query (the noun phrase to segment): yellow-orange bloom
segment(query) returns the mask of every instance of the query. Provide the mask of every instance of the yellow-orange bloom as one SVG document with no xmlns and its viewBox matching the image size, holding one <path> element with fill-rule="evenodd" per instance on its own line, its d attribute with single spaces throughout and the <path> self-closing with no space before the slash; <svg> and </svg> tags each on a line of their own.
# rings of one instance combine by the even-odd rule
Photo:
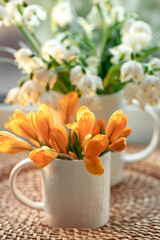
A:
<svg viewBox="0 0 160 240">
<path fill-rule="evenodd" d="M 29 116 L 28 115 L 23 113 L 23 112 L 19 110 L 15 110 L 15 111 L 12 117 L 9 118 L 9 123 L 8 121 L 5 125 L 6 128 L 20 136 L 25 137 L 30 139 L 31 143 L 32 143 L 37 146 L 39 146 L 38 142 L 37 141 L 37 134 L 35 130 L 36 129 L 32 127 L 29 120 Z"/>
<path fill-rule="evenodd" d="M 70 123 L 71 119 L 71 118 L 75 113 L 77 109 L 78 105 L 78 96 L 77 92 L 71 91 L 73 92 L 70 92 L 60 100 L 61 116 L 61 118 L 64 124 L 66 124 Z"/>
<path fill-rule="evenodd" d="M 104 172 L 104 168 L 102 163 L 99 157 L 99 155 L 107 149 L 108 145 L 108 140 L 106 136 L 104 135 L 98 134 L 91 139 L 86 147 L 84 154 L 84 162 L 86 167 L 88 171 L 94 175 L 99 176 L 103 174 Z"/>
<path fill-rule="evenodd" d="M 34 148 L 27 142 L 10 133 L 4 131 L 0 131 L 0 135 L 3 135 L 1 136 L 0 137 L 0 153 L 4 153 L 13 154 L 21 152 L 30 151 Z"/>
<path fill-rule="evenodd" d="M 105 130 L 105 125 L 106 127 L 105 120 L 101 118 L 97 120 L 92 130 L 92 134 L 93 136 L 101 133 Z"/>
<path fill-rule="evenodd" d="M 109 150 L 112 151 L 120 152 L 124 150 L 126 147 L 126 138 L 122 137 L 121 137 L 117 139 L 112 142 L 109 146 Z"/>
<path fill-rule="evenodd" d="M 131 134 L 132 130 L 132 128 L 128 127 L 126 127 L 123 132 L 122 135 L 125 139 L 126 138 Z"/>
<path fill-rule="evenodd" d="M 107 125 L 106 130 L 106 135 L 108 138 L 110 143 L 111 142 L 112 142 L 119 137 L 120 137 L 126 127 L 127 121 L 127 116 L 122 114 L 124 113 L 120 110 L 117 111 L 111 115 L 111 116 Z"/>
<path fill-rule="evenodd" d="M 71 151 L 69 151 L 69 155 L 76 160 L 78 160 L 78 158 L 76 154 Z"/>
<path fill-rule="evenodd" d="M 54 148 L 57 152 L 62 153 L 67 153 L 68 140 L 66 131 L 65 130 L 63 126 L 58 125 L 58 126 L 53 127 L 51 130 L 49 137 L 49 142 L 53 149 Z"/>
<path fill-rule="evenodd" d="M 82 145 L 84 138 L 89 134 L 91 134 L 95 121 L 95 117 L 93 113 L 87 107 L 83 106 L 78 110 L 76 117 L 77 122 L 75 122 L 72 124 L 67 124 L 67 126 L 69 129 L 73 129 L 77 134 L 79 138 L 80 144 Z"/>
<path fill-rule="evenodd" d="M 39 139 L 44 143 L 49 146 L 49 138 L 51 129 L 54 127 L 54 121 L 52 113 L 50 109 L 47 105 L 43 104 L 41 104 L 39 108 L 37 113 L 34 116 L 33 114 L 29 116 L 32 118 L 31 121 L 33 124 L 34 125 L 35 123 L 38 133 Z"/>
<path fill-rule="evenodd" d="M 30 154 L 30 156 L 29 156 L 31 160 L 35 162 L 36 164 L 35 166 L 38 168 L 42 168 L 46 166 L 53 160 L 57 158 L 58 154 L 58 153 L 54 151 L 55 150 L 48 148 L 50 147 L 42 146 L 44 147 L 34 149 Z"/>
</svg>

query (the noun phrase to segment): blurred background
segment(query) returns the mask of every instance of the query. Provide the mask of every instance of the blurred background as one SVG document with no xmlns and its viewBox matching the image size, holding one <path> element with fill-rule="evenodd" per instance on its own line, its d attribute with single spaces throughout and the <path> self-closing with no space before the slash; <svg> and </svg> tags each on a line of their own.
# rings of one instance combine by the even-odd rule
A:
<svg viewBox="0 0 160 240">
<path fill-rule="evenodd" d="M 160 23 L 159 19 L 160 13 L 160 0 L 151 0 L 153 1 L 147 0 L 114 0 L 117 5 L 122 5 L 126 8 L 127 12 L 136 12 L 143 20 L 148 22 L 152 26 L 153 32 L 160 31 Z M 1 104 L 5 96 L 9 89 L 16 86 L 17 82 L 21 77 L 21 74 L 16 67 L 10 64 L 0 63 L 0 101 Z M 35 3 L 43 6 L 47 11 L 48 16 L 47 21 L 41 23 L 40 28 L 36 30 L 40 40 L 43 42 L 48 39 L 53 37 L 53 33 L 51 33 L 50 26 L 50 12 L 56 1 L 54 0 L 33 0 L 29 3 Z M 14 27 L 7 28 L 5 27 L 0 27 L 1 34 L 0 35 L 0 46 L 6 46 L 11 47 L 15 49 L 19 49 L 19 45 L 20 41 L 24 41 L 22 34 Z M 79 1 L 75 0 L 71 0 L 75 7 L 79 16 L 86 16 L 89 11 L 91 7 L 92 0 L 81 0 Z M 0 52 L 0 57 L 8 57 L 10 56 L 5 54 Z"/>
</svg>

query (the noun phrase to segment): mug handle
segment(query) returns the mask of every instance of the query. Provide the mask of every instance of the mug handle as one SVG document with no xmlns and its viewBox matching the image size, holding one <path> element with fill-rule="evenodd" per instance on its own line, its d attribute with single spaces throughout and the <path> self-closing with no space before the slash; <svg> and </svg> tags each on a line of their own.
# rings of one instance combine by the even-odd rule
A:
<svg viewBox="0 0 160 240">
<path fill-rule="evenodd" d="M 123 161 L 128 163 L 135 162 L 141 160 L 145 158 L 152 153 L 152 152 L 158 144 L 159 140 L 160 124 L 159 125 L 160 120 L 153 108 L 149 105 L 147 103 L 144 110 L 148 113 L 152 120 L 153 124 L 153 132 L 152 137 L 149 143 L 146 148 L 145 148 L 141 151 L 138 152 L 134 154 L 124 154 L 123 157 Z M 133 104 L 138 107 L 139 107 L 139 102 L 137 100 L 133 100 Z"/>
<path fill-rule="evenodd" d="M 33 165 L 33 161 L 32 161 L 28 158 L 23 160 L 22 161 L 15 165 L 10 174 L 9 181 L 10 186 L 13 193 L 16 198 L 21 202 L 27 206 L 32 208 L 40 210 L 44 210 L 44 203 L 42 202 L 36 202 L 31 200 L 22 194 L 18 189 L 16 185 L 17 180 L 17 176 L 18 174 L 21 170 L 23 168 L 30 165 Z"/>
</svg>

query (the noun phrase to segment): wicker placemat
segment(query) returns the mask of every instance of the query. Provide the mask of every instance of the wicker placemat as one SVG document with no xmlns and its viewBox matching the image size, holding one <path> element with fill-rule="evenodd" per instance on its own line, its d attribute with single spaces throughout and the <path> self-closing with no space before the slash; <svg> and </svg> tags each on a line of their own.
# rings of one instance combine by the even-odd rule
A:
<svg viewBox="0 0 160 240">
<path fill-rule="evenodd" d="M 36 210 L 33 210 L 23 205 L 15 199 L 10 190 L 8 182 L 7 173 L 0 180 L 0 239 L 15 239 L 19 240 L 30 239 L 36 240 L 44 239 L 42 240 L 51 239 L 94 239 L 125 240 L 129 239 L 142 240 L 160 240 L 160 158 L 158 164 L 159 153 L 160 155 L 160 149 L 157 149 L 147 160 L 136 164 L 126 165 L 125 175 L 123 183 L 118 186 L 113 188 L 111 192 L 111 197 L 110 220 L 107 225 L 96 230 L 86 229 L 79 230 L 77 229 L 53 229 L 48 227 L 45 222 L 44 213 Z M 39 201 L 42 197 L 41 195 L 40 170 L 33 169 L 24 173 L 20 174 L 18 187 L 24 194 L 33 199 Z M 151 161 L 153 156 L 155 156 L 156 160 Z"/>
</svg>

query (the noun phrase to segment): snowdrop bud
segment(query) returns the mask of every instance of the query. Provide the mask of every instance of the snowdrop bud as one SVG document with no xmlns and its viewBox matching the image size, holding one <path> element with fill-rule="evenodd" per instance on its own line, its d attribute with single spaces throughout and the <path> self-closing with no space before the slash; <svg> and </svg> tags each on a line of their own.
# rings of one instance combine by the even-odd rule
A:
<svg viewBox="0 0 160 240">
<path fill-rule="evenodd" d="M 149 63 L 150 67 L 153 68 L 160 68 L 160 58 L 156 58 L 156 56 L 154 59 L 153 57 Z M 160 78 L 160 71 L 154 71 L 154 75 Z"/>
<path fill-rule="evenodd" d="M 12 25 L 13 24 L 21 24 L 22 22 L 22 16 L 19 11 L 18 7 L 18 3 L 19 4 L 21 3 L 17 0 L 13 0 L 9 2 L 6 4 L 6 9 L 10 17 Z"/>
<path fill-rule="evenodd" d="M 120 22 L 124 20 L 125 18 L 125 11 L 124 7 L 120 6 L 114 6 L 111 11 L 111 15 L 114 22 L 118 22 L 116 21 Z"/>
<path fill-rule="evenodd" d="M 37 103 L 39 99 L 42 94 L 43 89 L 41 85 L 37 84 L 36 82 L 32 80 L 27 80 L 29 81 L 26 81 L 20 89 L 19 96 L 19 97 L 21 101 L 23 106 L 27 104 L 32 103 L 37 104 Z"/>
<path fill-rule="evenodd" d="M 122 83 L 126 82 L 132 79 L 137 83 L 142 82 L 144 78 L 144 74 L 142 65 L 139 63 L 133 60 L 131 60 L 127 62 L 122 65 L 121 70 L 120 79 Z"/>
<path fill-rule="evenodd" d="M 64 46 L 56 39 L 53 39 L 49 40 L 47 42 L 46 41 L 42 47 L 41 53 L 42 51 L 42 56 L 43 56 L 45 60 L 50 61 L 50 56 L 57 59 L 61 59 L 64 58 Z"/>
<path fill-rule="evenodd" d="M 131 58 L 131 54 L 133 51 L 131 48 L 123 44 L 121 44 L 119 45 L 109 49 L 110 53 L 114 56 L 111 59 L 111 63 L 115 64 L 119 62 L 121 60 L 130 60 Z"/>
<path fill-rule="evenodd" d="M 91 25 L 92 24 L 87 23 L 89 22 L 87 21 L 82 17 L 77 17 L 77 21 L 82 27 L 90 38 L 92 36 L 92 32 L 93 28 Z"/>
<path fill-rule="evenodd" d="M 98 69 L 94 67 L 90 66 L 89 65 L 86 69 L 86 72 L 89 74 L 94 75 L 98 75 Z"/>
<path fill-rule="evenodd" d="M 52 11 L 51 16 L 52 20 L 56 23 L 61 27 L 65 27 L 68 24 L 72 22 L 74 17 L 73 16 L 72 10 L 70 4 L 67 2 L 61 2 L 55 6 Z"/>
<path fill-rule="evenodd" d="M 77 86 L 80 80 L 83 76 L 84 74 L 82 70 L 82 67 L 79 65 L 77 65 L 77 66 L 71 69 L 70 74 L 70 80 L 73 85 Z"/>
<path fill-rule="evenodd" d="M 78 88 L 83 96 L 94 95 L 96 91 L 97 85 L 96 86 L 96 81 L 97 77 L 89 74 L 85 74 L 80 80 L 77 85 L 78 87 Z"/>
<path fill-rule="evenodd" d="M 7 12 L 5 7 L 1 6 L 0 7 L 0 26 L 5 25 L 6 26 L 10 26 L 10 18 L 8 12 Z"/>
<path fill-rule="evenodd" d="M 18 105 L 20 102 L 19 96 L 20 88 L 19 87 L 15 87 L 15 88 L 10 89 L 5 100 L 5 103 L 12 103 L 14 105 Z"/>
<path fill-rule="evenodd" d="M 132 100 L 135 99 L 136 99 L 137 94 L 139 87 L 139 85 L 135 83 L 129 83 L 125 85 L 124 88 L 124 98 L 130 103 L 132 103 Z"/>
<path fill-rule="evenodd" d="M 33 54 L 30 49 L 26 48 L 21 48 L 21 49 L 17 51 L 14 55 L 15 59 L 18 64 L 18 68 L 23 69 L 23 72 L 26 73 L 30 73 L 35 70 L 39 68 L 44 67 L 45 65 L 41 58 L 39 57 L 33 56 Z"/>
<path fill-rule="evenodd" d="M 24 10 L 23 17 L 24 21 L 28 26 L 32 27 L 36 26 L 35 27 L 39 25 L 40 21 L 38 20 L 45 20 L 46 18 L 46 13 L 43 9 L 43 8 L 37 5 L 31 5 L 27 6 Z"/>
<path fill-rule="evenodd" d="M 99 28 L 101 25 L 102 24 L 100 15 L 96 6 L 93 6 L 91 10 L 87 16 L 87 19 L 91 25 L 95 28 Z"/>
</svg>

